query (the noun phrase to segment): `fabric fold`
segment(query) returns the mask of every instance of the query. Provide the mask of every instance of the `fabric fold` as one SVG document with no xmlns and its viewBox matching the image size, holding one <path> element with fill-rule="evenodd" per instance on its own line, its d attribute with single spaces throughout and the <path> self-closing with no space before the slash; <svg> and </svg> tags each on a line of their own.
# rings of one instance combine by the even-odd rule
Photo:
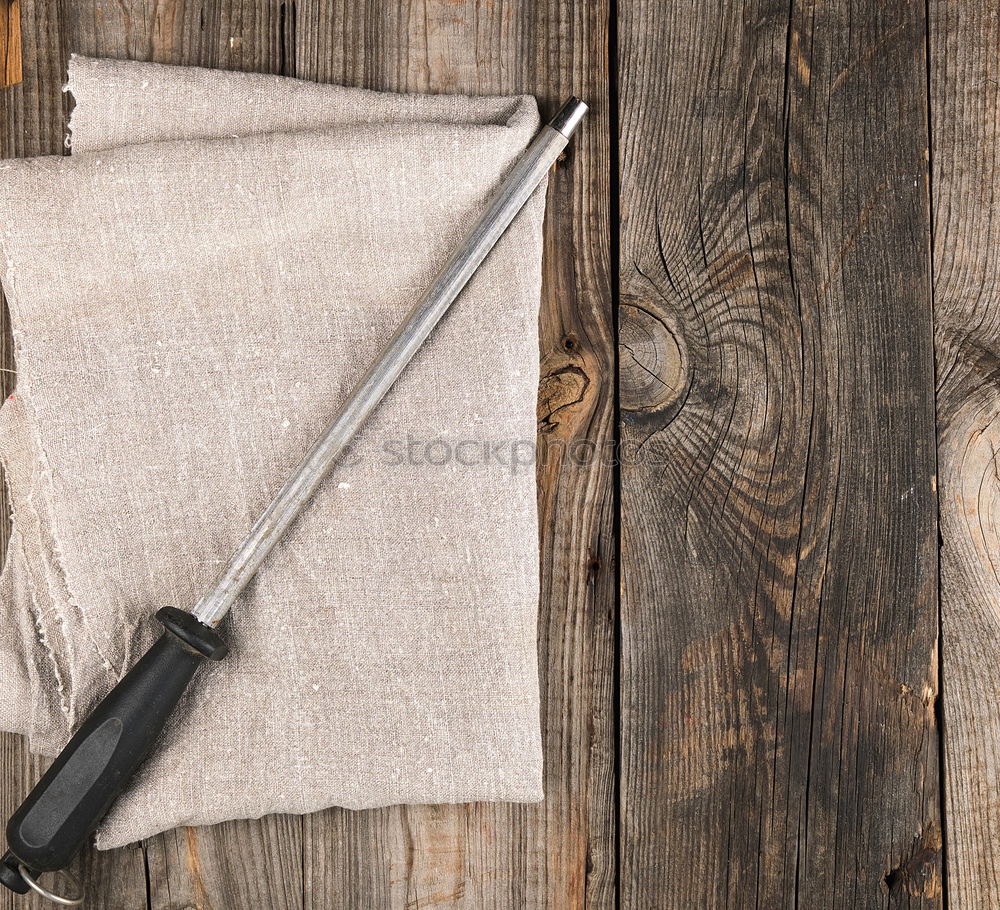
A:
<svg viewBox="0 0 1000 910">
<path fill-rule="evenodd" d="M 0 447 L 16 524 L 0 583 L 8 623 L 0 647 L 7 707 L 0 723 L 29 737 L 33 749 L 51 754 L 158 633 L 151 616 L 160 605 L 192 606 L 469 225 L 539 126 L 534 99 L 390 95 L 272 77 L 73 57 L 68 86 L 73 95 L 72 156 L 0 162 L 0 263 L 13 326 L 18 371 L 16 393 L 0 408 Z M 538 190 L 238 605 L 224 631 L 233 655 L 202 674 L 156 753 L 98 832 L 99 847 L 117 847 L 174 826 L 324 808 L 484 800 L 536 801 L 542 797 L 536 639 L 538 562 L 534 467 L 522 457 L 534 445 L 538 355 L 537 320 L 544 192 Z"/>
</svg>

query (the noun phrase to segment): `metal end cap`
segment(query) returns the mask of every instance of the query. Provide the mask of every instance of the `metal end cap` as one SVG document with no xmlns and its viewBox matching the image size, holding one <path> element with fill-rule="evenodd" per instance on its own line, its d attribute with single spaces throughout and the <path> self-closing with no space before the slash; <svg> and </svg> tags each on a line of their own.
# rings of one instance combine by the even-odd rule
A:
<svg viewBox="0 0 1000 910">
<path fill-rule="evenodd" d="M 588 111 L 588 105 L 576 97 L 571 97 L 562 107 L 551 121 L 549 125 L 567 138 L 571 137 Z"/>
</svg>

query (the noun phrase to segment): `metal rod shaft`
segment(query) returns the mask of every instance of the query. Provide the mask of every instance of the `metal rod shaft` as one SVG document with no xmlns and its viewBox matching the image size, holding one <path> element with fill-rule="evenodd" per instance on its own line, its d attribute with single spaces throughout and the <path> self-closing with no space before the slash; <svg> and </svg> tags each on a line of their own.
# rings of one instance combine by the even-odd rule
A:
<svg viewBox="0 0 1000 910">
<path fill-rule="evenodd" d="M 372 413 L 556 161 L 587 110 L 584 103 L 572 97 L 552 120 L 539 132 L 490 200 L 483 213 L 410 312 L 377 361 L 368 369 L 316 443 L 259 518 L 210 591 L 203 596 L 193 610 L 194 616 L 207 625 L 217 626 L 261 566 L 284 533 L 297 518 L 356 433 Z"/>
</svg>

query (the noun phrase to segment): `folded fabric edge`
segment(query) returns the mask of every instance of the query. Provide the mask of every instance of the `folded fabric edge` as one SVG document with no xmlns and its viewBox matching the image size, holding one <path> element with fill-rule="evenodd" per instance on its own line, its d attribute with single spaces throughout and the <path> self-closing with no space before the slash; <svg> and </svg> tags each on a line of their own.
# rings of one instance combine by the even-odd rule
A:
<svg viewBox="0 0 1000 910">
<path fill-rule="evenodd" d="M 58 667 L 50 648 L 45 626 L 37 620 L 42 611 L 35 595 L 22 539 L 15 526 L 8 550 L 8 563 L 0 580 L 0 596 L 9 596 L 10 621 L 8 630 L 19 629 L 21 634 L 17 641 L 8 640 L 5 644 L 23 674 L 20 687 L 8 671 L 5 681 L 5 710 L 1 729 L 27 737 L 29 753 L 53 756 L 62 748 L 72 731 L 66 709 L 65 689 L 58 676 Z"/>
<path fill-rule="evenodd" d="M 71 721 L 67 664 L 59 656 L 65 649 L 57 616 L 49 620 L 50 615 L 58 612 L 53 603 L 46 608 L 39 604 L 35 593 L 37 589 L 51 591 L 50 573 L 44 563 L 41 540 L 34 540 L 32 547 L 39 555 L 39 561 L 30 561 L 24 535 L 35 538 L 39 522 L 33 503 L 35 492 L 33 482 L 28 477 L 15 477 L 19 470 L 10 450 L 17 445 L 18 434 L 15 429 L 14 400 L 13 396 L 0 407 L 0 460 L 3 464 L 5 483 L 9 498 L 13 528 L 0 575 L 1 587 L 9 594 L 10 628 L 25 628 L 22 621 L 26 614 L 30 619 L 31 634 L 22 634 L 20 656 L 33 691 L 29 696 L 32 718 L 26 723 L 19 723 L 16 718 L 19 712 L 12 707 L 13 693 L 6 693 L 7 715 L 3 722 L 6 730 L 28 736 L 32 751 L 53 751 L 69 729 Z M 37 681 L 46 676 L 54 691 L 51 699 L 58 709 L 44 714 L 36 710 L 42 695 Z"/>
<path fill-rule="evenodd" d="M 489 797 L 483 796 L 449 802 L 424 803 L 394 800 L 354 806 L 335 806 L 327 801 L 318 801 L 315 805 L 300 811 L 290 811 L 281 813 L 267 812 L 252 816 L 241 817 L 241 820 L 256 820 L 276 815 L 303 816 L 335 807 L 355 811 L 363 811 L 401 806 L 447 806 L 466 807 L 481 804 L 507 803 L 533 805 L 544 801 L 544 794 L 541 770 L 536 779 L 526 784 L 522 791 L 514 791 L 499 797 Z M 220 814 L 217 818 L 210 817 L 196 825 L 182 819 L 165 825 L 153 823 L 138 827 L 133 823 L 127 832 L 113 825 L 102 825 L 95 833 L 95 847 L 102 851 L 116 849 L 153 837 L 164 832 L 183 827 L 209 827 L 232 820 L 231 816 Z"/>
<path fill-rule="evenodd" d="M 65 91 L 76 101 L 68 125 L 67 146 L 82 152 L 102 151 L 119 146 L 178 139 L 233 138 L 277 132 L 309 132 L 340 124 L 388 123 L 401 120 L 414 124 L 446 123 L 454 125 L 499 126 L 512 129 L 537 128 L 539 117 L 537 101 L 532 95 L 482 96 L 385 92 L 303 80 L 285 76 L 96 58 L 71 54 Z M 282 105 L 260 105 L 261 98 L 281 99 Z M 211 110 L 211 117 L 190 116 L 192 110 Z M 226 97 L 226 105 L 218 106 L 218 98 Z M 302 109 L 311 110 L 304 119 Z"/>
<path fill-rule="evenodd" d="M 4 618 L 3 627 L 7 633 L 0 641 L 0 680 L 4 697 L 0 701 L 0 729 L 17 734 L 30 735 L 33 714 L 32 703 L 36 692 L 34 667 L 35 653 L 39 651 L 36 635 L 22 631 L 22 638 L 17 637 L 16 630 L 23 630 L 25 615 L 30 611 L 22 610 L 19 601 L 15 563 L 20 555 L 20 539 L 15 527 L 10 535 L 0 570 L 0 608 Z"/>
<path fill-rule="evenodd" d="M 37 419 L 25 394 L 19 393 L 7 400 L 0 410 L 0 427 L 3 431 L 0 458 L 4 464 L 15 526 L 21 541 L 21 563 L 29 590 L 28 597 L 18 598 L 25 605 L 29 597 L 35 629 L 34 641 L 44 649 L 52 680 L 58 693 L 59 717 L 52 712 L 36 716 L 29 735 L 33 751 L 52 753 L 60 748 L 80 717 L 80 695 L 99 689 L 106 690 L 116 683 L 124 669 L 113 666 L 90 630 L 89 619 L 77 604 L 62 558 L 61 548 L 51 510 L 53 475 L 38 435 Z M 65 633 L 70 612 L 79 616 L 79 627 L 86 635 L 79 638 Z M 15 564 L 9 555 L 4 572 L 13 572 Z M 90 656 L 81 662 L 78 652 L 84 648 Z"/>
</svg>

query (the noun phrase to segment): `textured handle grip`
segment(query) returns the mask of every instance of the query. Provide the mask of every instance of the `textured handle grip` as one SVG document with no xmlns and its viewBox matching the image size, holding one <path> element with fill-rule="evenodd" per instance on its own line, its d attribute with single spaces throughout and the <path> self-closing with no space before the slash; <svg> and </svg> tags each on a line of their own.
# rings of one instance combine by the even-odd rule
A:
<svg viewBox="0 0 1000 910">
<path fill-rule="evenodd" d="M 90 715 L 8 822 L 7 838 L 11 854 L 28 869 L 40 873 L 64 869 L 86 841 L 153 746 L 190 680 L 204 658 L 220 660 L 228 650 L 214 630 L 198 622 L 190 614 L 166 607 L 156 615 L 166 628 L 163 634 Z"/>
</svg>

